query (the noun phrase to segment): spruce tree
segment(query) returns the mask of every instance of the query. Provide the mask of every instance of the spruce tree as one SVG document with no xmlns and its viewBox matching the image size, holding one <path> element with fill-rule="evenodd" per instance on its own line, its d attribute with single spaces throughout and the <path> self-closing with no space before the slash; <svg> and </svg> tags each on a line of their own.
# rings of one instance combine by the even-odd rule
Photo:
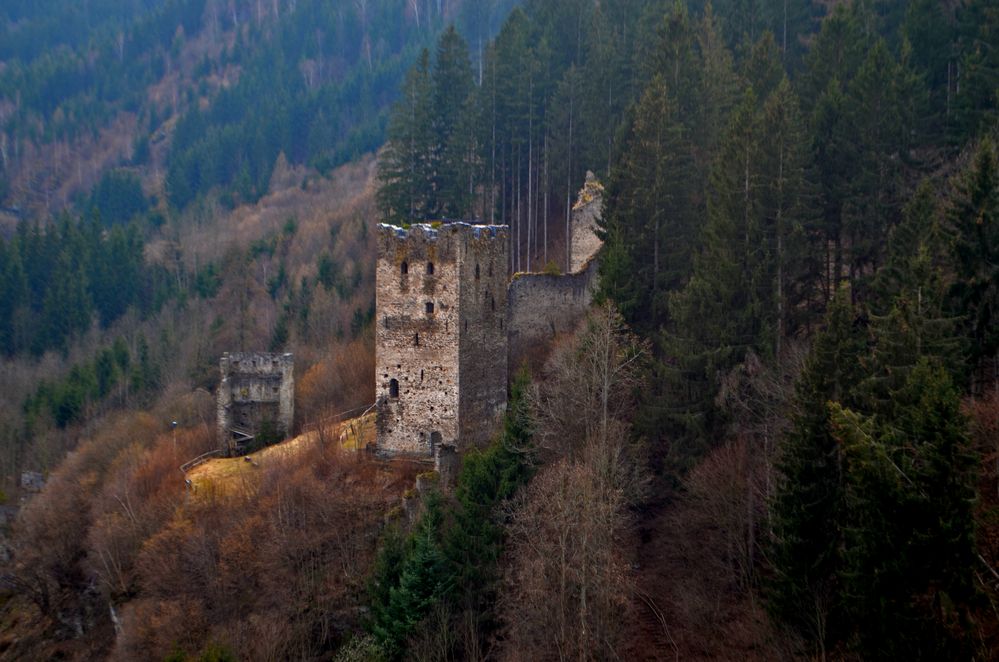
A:
<svg viewBox="0 0 999 662">
<path fill-rule="evenodd" d="M 676 104 L 670 95 L 664 78 L 657 74 L 648 85 L 636 108 L 627 147 L 610 183 L 603 223 L 611 259 L 601 262 L 601 286 L 603 295 L 615 300 L 628 321 L 639 328 L 656 329 L 666 320 L 666 295 L 683 284 L 690 272 L 690 256 L 694 243 L 694 220 L 692 215 L 694 184 L 690 179 L 689 147 L 686 128 L 677 117 Z M 617 251 L 623 252 L 622 259 L 613 258 Z"/>
<path fill-rule="evenodd" d="M 474 149 L 472 116 L 470 103 L 473 81 L 467 44 L 452 25 L 443 34 L 438 42 L 431 79 L 432 87 L 433 169 L 432 173 L 433 195 L 432 213 L 438 218 L 462 218 L 469 214 L 471 207 L 473 166 L 472 155 Z"/>
<path fill-rule="evenodd" d="M 964 330 L 971 340 L 969 360 L 972 366 L 977 370 L 979 383 L 989 383 L 999 390 L 999 158 L 995 144 L 991 138 L 985 138 L 979 145 L 970 164 L 955 180 L 954 192 L 948 213 L 948 229 L 952 236 L 954 264 L 956 278 L 951 294 L 954 308 L 968 315 Z"/>
<path fill-rule="evenodd" d="M 406 77 L 399 100 L 393 108 L 389 122 L 386 144 L 378 166 L 379 189 L 377 195 L 379 208 L 385 220 L 398 225 L 431 218 L 433 213 L 433 134 L 431 128 L 432 105 L 429 54 L 425 49 Z"/>
<path fill-rule="evenodd" d="M 841 572 L 844 604 L 865 656 L 883 659 L 960 659 L 969 655 L 963 632 L 974 592 L 971 571 L 974 561 L 972 505 L 974 497 L 975 461 L 969 450 L 967 423 L 960 410 L 960 396 L 945 371 L 923 358 L 877 416 L 868 417 L 833 404 L 832 433 L 842 449 L 845 479 L 844 552 Z"/>
<path fill-rule="evenodd" d="M 840 448 L 830 429 L 830 403 L 855 404 L 854 390 L 864 374 L 860 361 L 866 353 L 866 339 L 850 301 L 850 292 L 844 289 L 838 292 L 828 309 L 824 327 L 816 337 L 804 370 L 797 383 L 792 429 L 780 443 L 777 464 L 778 480 L 772 508 L 773 538 L 770 554 L 775 572 L 769 590 L 769 605 L 777 617 L 800 632 L 822 651 L 843 632 L 842 605 L 839 600 L 844 507 L 843 463 Z"/>
</svg>

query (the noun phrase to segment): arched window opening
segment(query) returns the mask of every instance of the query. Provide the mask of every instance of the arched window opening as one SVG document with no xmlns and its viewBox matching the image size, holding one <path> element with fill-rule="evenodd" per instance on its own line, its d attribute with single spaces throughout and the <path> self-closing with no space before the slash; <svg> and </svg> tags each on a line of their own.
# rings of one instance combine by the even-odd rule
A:
<svg viewBox="0 0 999 662">
<path fill-rule="evenodd" d="M 436 450 L 441 444 L 442 440 L 442 436 L 440 432 L 433 431 L 435 432 L 431 432 L 430 439 L 430 450 L 432 456 Z"/>
<path fill-rule="evenodd" d="M 408 273 L 408 262 L 404 261 L 403 261 L 400 266 L 400 270 L 402 275 L 407 275 Z"/>
<path fill-rule="evenodd" d="M 425 305 L 425 309 L 427 314 L 430 315 L 434 314 L 434 306 L 433 302 L 432 302 L 427 301 Z"/>
<path fill-rule="evenodd" d="M 399 398 L 399 384 L 398 380 L 394 378 L 390 380 L 389 387 L 389 396 L 392 398 Z"/>
<path fill-rule="evenodd" d="M 434 273 L 434 263 L 432 262 L 428 262 L 427 264 L 426 271 L 427 275 L 433 275 Z"/>
<path fill-rule="evenodd" d="M 414 345 L 418 347 L 420 344 L 420 340 L 419 333 L 415 333 L 414 336 Z"/>
</svg>

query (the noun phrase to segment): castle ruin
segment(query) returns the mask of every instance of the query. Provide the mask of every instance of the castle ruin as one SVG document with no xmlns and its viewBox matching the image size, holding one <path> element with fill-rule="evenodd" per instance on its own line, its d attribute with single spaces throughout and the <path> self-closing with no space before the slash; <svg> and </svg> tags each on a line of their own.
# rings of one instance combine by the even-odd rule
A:
<svg viewBox="0 0 999 662">
<path fill-rule="evenodd" d="M 506 269 L 508 254 L 508 227 L 452 223 L 414 225 L 407 229 L 383 224 L 378 227 L 378 256 L 376 278 L 376 390 L 378 450 L 391 453 L 437 458 L 446 448 L 459 451 L 488 441 L 505 409 L 507 384 Z"/>
<path fill-rule="evenodd" d="M 228 456 L 241 454 L 258 444 L 262 435 L 281 439 L 292 431 L 294 410 L 293 354 L 282 354 L 241 352 L 224 353 L 220 361 L 221 380 L 217 395 L 218 436 L 221 451 Z"/>
<path fill-rule="evenodd" d="M 495 433 L 505 410 L 509 372 L 542 353 L 558 335 L 571 332 L 585 315 L 596 286 L 598 252 L 602 244 L 595 231 L 602 207 L 602 187 L 590 172 L 572 212 L 568 274 L 519 273 L 508 279 L 509 226 L 479 225 L 466 222 L 415 224 L 407 228 L 379 224 L 376 281 L 376 404 L 377 450 L 382 453 L 435 459 L 439 465 L 470 448 L 485 445 Z"/>
</svg>

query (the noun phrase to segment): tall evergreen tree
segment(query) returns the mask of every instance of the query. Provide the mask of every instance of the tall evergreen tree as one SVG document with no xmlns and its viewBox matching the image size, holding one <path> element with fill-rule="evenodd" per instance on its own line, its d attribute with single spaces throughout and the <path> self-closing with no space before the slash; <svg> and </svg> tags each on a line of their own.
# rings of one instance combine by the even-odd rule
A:
<svg viewBox="0 0 999 662">
<path fill-rule="evenodd" d="M 979 145 L 969 166 L 957 176 L 948 217 L 949 230 L 953 237 L 955 280 L 952 295 L 955 307 L 967 315 L 966 331 L 971 340 L 970 363 L 978 370 L 979 379 L 999 390 L 999 155 L 993 139 L 986 137 Z"/>
<path fill-rule="evenodd" d="M 797 383 L 792 428 L 780 445 L 777 464 L 778 481 L 773 503 L 773 542 L 771 557 L 775 572 L 769 591 L 769 605 L 778 617 L 802 633 L 821 650 L 843 633 L 842 606 L 839 599 L 844 507 L 843 461 L 840 448 L 830 429 L 830 401 L 852 406 L 855 401 L 854 390 L 862 377 L 861 359 L 866 353 L 866 339 L 850 301 L 850 293 L 845 289 L 838 292 L 828 309 L 824 327 L 816 337 L 804 370 Z"/>
<path fill-rule="evenodd" d="M 877 417 L 866 417 L 833 404 L 832 431 L 843 452 L 845 481 L 845 539 L 842 574 L 843 593 L 850 619 L 860 636 L 861 649 L 866 655 L 886 659 L 955 659 L 969 656 L 964 628 L 968 627 L 967 612 L 974 594 L 971 569 L 974 562 L 972 506 L 974 495 L 974 458 L 970 452 L 966 421 L 960 410 L 960 397 L 944 370 L 923 359 Z"/>
<path fill-rule="evenodd" d="M 401 97 L 392 111 L 384 151 L 379 161 L 379 189 L 377 195 L 379 207 L 385 220 L 398 225 L 419 220 L 425 220 L 433 216 L 433 180 L 432 176 L 434 137 L 431 129 L 432 105 L 429 53 L 425 49 L 408 74 L 403 85 Z"/>
<path fill-rule="evenodd" d="M 634 118 L 626 149 L 614 172 L 610 185 L 602 224 L 610 244 L 618 244 L 626 259 L 601 262 L 601 287 L 604 295 L 616 301 L 630 323 L 640 328 L 655 329 L 666 320 L 666 295 L 680 287 L 689 275 L 691 251 L 694 245 L 694 220 L 692 216 L 695 182 L 691 181 L 688 132 L 677 116 L 676 103 L 670 95 L 664 78 L 657 74 L 648 85 L 634 112 Z"/>
<path fill-rule="evenodd" d="M 452 25 L 443 34 L 439 40 L 433 64 L 432 79 L 433 175 L 434 215 L 443 218 L 460 218 L 468 215 L 471 210 L 474 142 L 471 107 L 473 80 L 467 44 Z"/>
</svg>

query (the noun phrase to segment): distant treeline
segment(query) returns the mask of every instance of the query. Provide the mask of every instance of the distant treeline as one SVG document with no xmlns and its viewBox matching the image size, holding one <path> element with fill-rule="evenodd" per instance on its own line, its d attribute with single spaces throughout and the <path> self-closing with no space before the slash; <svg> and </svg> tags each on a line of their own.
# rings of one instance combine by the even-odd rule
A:
<svg viewBox="0 0 999 662">
<path fill-rule="evenodd" d="M 430 1 L 377 0 L 361 3 L 332 3 L 310 0 L 268 2 L 205 0 L 169 0 L 165 2 L 132 2 L 113 7 L 104 2 L 59 3 L 44 14 L 19 3 L 0 14 L 0 55 L 5 65 L 0 75 L 0 96 L 14 105 L 0 129 L 6 137 L 0 169 L 0 198 L 9 194 L 9 171 L 19 166 L 26 143 L 40 144 L 94 135 L 124 111 L 139 116 L 135 161 L 144 162 L 151 142 L 162 139 L 161 124 L 175 114 L 182 114 L 168 161 L 166 192 L 169 202 L 179 209 L 216 186 L 226 202 L 254 201 L 265 192 L 277 155 L 283 152 L 292 164 L 308 164 L 324 171 L 378 147 L 383 141 L 387 106 L 395 97 L 404 71 L 447 21 L 457 21 L 467 36 L 480 45 L 493 34 L 515 0 L 467 0 L 442 6 Z M 176 88 L 168 105 L 149 98 L 149 87 L 167 78 Z M 211 44 L 191 70 L 184 46 L 196 38 Z M 219 86 L 220 77 L 239 77 L 234 86 Z"/>
<path fill-rule="evenodd" d="M 132 307 L 143 315 L 156 311 L 174 291 L 170 275 L 161 267 L 147 264 L 143 257 L 143 239 L 136 225 L 117 225 L 109 229 L 94 215 L 77 221 L 66 216 L 49 228 L 43 229 L 36 224 L 22 224 L 11 241 L 0 241 L 0 349 L 7 357 L 26 351 L 38 355 L 49 349 L 65 350 L 72 339 L 90 328 L 95 320 L 106 327 Z"/>
</svg>

